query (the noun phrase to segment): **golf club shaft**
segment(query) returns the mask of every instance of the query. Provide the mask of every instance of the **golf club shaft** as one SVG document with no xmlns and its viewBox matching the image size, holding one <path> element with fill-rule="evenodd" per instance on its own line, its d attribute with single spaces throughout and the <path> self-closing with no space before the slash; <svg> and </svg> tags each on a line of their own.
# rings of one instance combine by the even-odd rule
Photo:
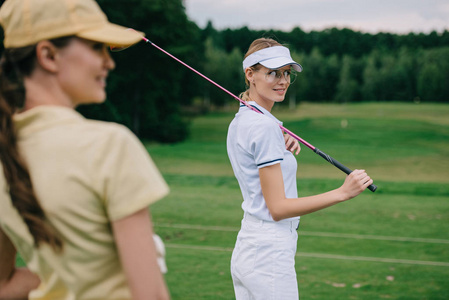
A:
<svg viewBox="0 0 449 300">
<path fill-rule="evenodd" d="M 280 126 L 282 130 L 290 135 L 306 146 L 312 150 L 317 154 L 336 167 L 345 173 L 349 175 L 353 171 L 341 163 L 327 154 L 312 145 L 295 134 L 289 130 L 282 126 Z M 377 186 L 373 184 L 367 187 L 370 191 L 375 192 L 377 188 Z"/>
<path fill-rule="evenodd" d="M 313 151 L 320 156 L 339 169 L 345 173 L 349 175 L 351 172 L 352 174 L 352 170 L 348 168 L 327 154 L 317 148 L 316 147 Z M 368 189 L 373 192 L 375 192 L 377 188 L 377 186 L 373 184 L 372 184 L 368 186 Z"/>
<path fill-rule="evenodd" d="M 145 42 L 149 43 L 156 48 L 192 71 L 214 85 L 222 90 L 252 110 L 258 113 L 262 113 L 256 109 L 232 93 L 223 87 L 201 73 L 192 67 L 182 61 L 168 52 L 158 46 L 145 37 L 141 37 Z M 348 175 L 353 171 L 348 168 L 333 158 L 312 145 L 292 132 L 286 128 L 280 125 L 280 128 L 285 132 L 312 150 L 317 154 L 339 169 Z M 370 191 L 375 192 L 378 186 L 371 184 L 368 188 Z"/>
</svg>

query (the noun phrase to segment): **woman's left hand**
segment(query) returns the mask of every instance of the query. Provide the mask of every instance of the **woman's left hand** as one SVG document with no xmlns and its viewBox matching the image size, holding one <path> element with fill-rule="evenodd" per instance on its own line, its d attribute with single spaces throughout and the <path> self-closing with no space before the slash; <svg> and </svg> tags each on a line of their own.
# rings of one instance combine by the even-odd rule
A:
<svg viewBox="0 0 449 300">
<path fill-rule="evenodd" d="M 298 155 L 301 149 L 299 142 L 294 138 L 287 133 L 284 133 L 284 137 L 286 148 L 289 151 L 294 154 Z"/>
<path fill-rule="evenodd" d="M 15 264 L 16 260 L 16 250 L 9 238 L 3 231 L 0 226 L 0 299 L 28 299 L 28 294 L 39 286 L 40 280 L 38 276 L 30 271 L 29 269 L 24 267 L 20 268 L 16 268 Z"/>
</svg>

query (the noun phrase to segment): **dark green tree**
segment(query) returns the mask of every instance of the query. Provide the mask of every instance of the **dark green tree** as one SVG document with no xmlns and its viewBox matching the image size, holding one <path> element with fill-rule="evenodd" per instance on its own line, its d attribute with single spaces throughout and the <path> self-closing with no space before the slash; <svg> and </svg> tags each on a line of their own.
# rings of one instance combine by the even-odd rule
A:
<svg viewBox="0 0 449 300">
<path fill-rule="evenodd" d="M 420 99 L 426 101 L 448 102 L 449 96 L 449 47 L 442 48 L 420 51 L 420 57 L 419 70 L 417 82 L 417 92 Z"/>
<path fill-rule="evenodd" d="M 224 50 L 214 47 L 212 40 L 209 38 L 206 42 L 205 51 L 206 62 L 205 69 L 205 75 L 227 90 L 237 96 L 244 88 L 244 76 L 242 68 L 242 60 L 243 56 L 239 49 L 236 48 L 228 54 Z M 237 101 L 233 97 L 214 85 L 204 80 L 202 89 L 204 92 L 204 102 L 206 106 L 212 105 L 221 107 L 230 101 Z"/>
<path fill-rule="evenodd" d="M 381 89 L 379 66 L 379 56 L 378 51 L 373 51 L 366 59 L 366 64 L 363 73 L 363 83 L 361 93 L 362 91 L 362 99 L 370 101 L 377 100 L 380 98 L 379 93 L 380 87 Z"/>
<path fill-rule="evenodd" d="M 199 83 L 198 77 L 186 68 L 155 48 L 142 42 L 124 51 L 113 54 L 118 70 L 111 73 L 108 88 L 108 100 L 105 104 L 95 107 L 84 107 L 79 110 L 86 115 L 95 118 L 116 121 L 124 124 L 130 128 L 141 138 L 167 142 L 174 142 L 183 140 L 188 134 L 187 121 L 182 117 L 181 106 L 190 104 L 192 98 L 198 93 Z M 117 0 L 113 1 L 99 0 L 98 2 L 112 22 L 125 25 L 144 32 L 147 38 L 159 46 L 183 61 L 193 65 L 203 60 L 203 51 L 200 39 L 200 31 L 196 24 L 188 20 L 182 0 Z M 201 69 L 201 64 L 194 66 Z"/>
<path fill-rule="evenodd" d="M 337 88 L 335 96 L 335 101 L 342 103 L 344 103 L 356 101 L 360 101 L 360 89 L 359 84 L 353 75 L 353 70 L 354 60 L 351 56 L 345 55 L 342 60 L 341 70 L 339 74 L 339 81 L 337 85 Z"/>
</svg>

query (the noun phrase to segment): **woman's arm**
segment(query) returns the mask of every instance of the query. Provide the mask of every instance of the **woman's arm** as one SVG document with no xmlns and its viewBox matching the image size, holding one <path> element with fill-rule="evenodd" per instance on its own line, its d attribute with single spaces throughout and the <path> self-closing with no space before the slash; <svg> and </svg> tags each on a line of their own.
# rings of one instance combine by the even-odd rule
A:
<svg viewBox="0 0 449 300">
<path fill-rule="evenodd" d="M 368 187 L 373 181 L 364 170 L 354 170 L 351 174 L 347 176 L 343 185 L 339 188 L 322 194 L 305 197 L 288 199 L 285 195 L 283 178 L 280 164 L 277 164 L 259 169 L 259 173 L 262 190 L 267 206 L 274 220 L 277 221 L 287 218 L 308 214 L 328 207 L 355 197 Z"/>
<path fill-rule="evenodd" d="M 157 262 L 156 250 L 153 238 L 153 231 L 152 224 L 149 213 L 147 209 L 143 209 L 127 217 L 113 222 L 112 226 L 122 265 L 124 269 L 132 293 L 133 299 L 137 300 L 142 299 L 169 299 L 169 293 Z"/>
<path fill-rule="evenodd" d="M 26 268 L 15 268 L 16 249 L 9 239 L 0 228 L 0 299 L 28 299 L 28 295 L 30 291 L 38 287 L 40 281 L 38 277 Z"/>
</svg>

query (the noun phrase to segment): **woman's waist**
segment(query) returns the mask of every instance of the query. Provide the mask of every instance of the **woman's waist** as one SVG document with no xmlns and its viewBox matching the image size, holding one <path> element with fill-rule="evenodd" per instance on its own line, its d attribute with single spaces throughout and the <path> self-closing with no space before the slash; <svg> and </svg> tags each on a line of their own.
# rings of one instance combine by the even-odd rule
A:
<svg viewBox="0 0 449 300">
<path fill-rule="evenodd" d="M 299 226 L 300 218 L 300 217 L 291 218 L 278 221 L 270 220 L 265 220 L 258 217 L 247 212 L 245 212 L 242 220 L 242 224 L 244 223 L 248 223 L 252 225 L 251 227 L 254 228 L 266 228 L 264 229 L 272 228 L 276 228 L 288 230 L 293 229 L 293 230 L 297 230 Z"/>
</svg>

